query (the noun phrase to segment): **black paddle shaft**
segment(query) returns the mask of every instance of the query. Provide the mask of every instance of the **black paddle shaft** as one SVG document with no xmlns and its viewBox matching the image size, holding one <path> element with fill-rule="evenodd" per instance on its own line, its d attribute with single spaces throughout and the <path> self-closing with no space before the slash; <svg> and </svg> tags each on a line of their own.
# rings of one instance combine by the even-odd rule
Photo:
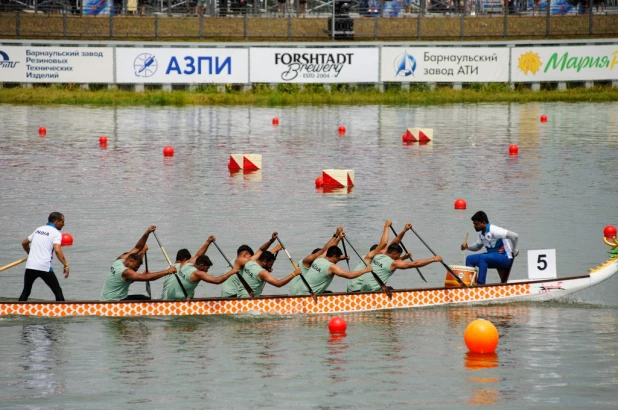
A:
<svg viewBox="0 0 618 410">
<path fill-rule="evenodd" d="M 467 286 L 452 270 L 449 266 L 444 263 L 444 261 L 441 261 L 442 264 L 448 271 L 457 281 L 462 287 L 467 287 Z M 411 229 L 412 231 L 418 238 L 428 249 L 434 256 L 438 256 L 437 255 L 428 245 L 416 232 L 412 227 Z"/>
<path fill-rule="evenodd" d="M 426 279 L 424 277 L 419 268 L 416 268 L 417 271 L 423 281 L 427 283 Z M 405 253 L 408 253 L 408 251 L 402 241 L 400 243 Z M 395 230 L 392 225 L 390 227 L 393 233 L 397 236 L 397 232 Z M 413 260 L 412 256 L 410 256 L 409 260 L 413 261 Z"/>
<path fill-rule="evenodd" d="M 388 297 L 392 299 L 392 293 L 384 283 L 375 272 L 371 271 L 372 274 L 377 283 L 379 284 L 382 289 L 387 295 Z M 344 235 L 343 240 L 345 241 L 349 244 L 352 249 L 357 255 L 365 265 L 367 268 L 368 266 L 367 264 L 362 257 L 356 250 L 346 237 Z"/>
<path fill-rule="evenodd" d="M 152 298 L 151 290 L 150 281 L 147 281 L 146 284 L 146 290 L 148 294 L 149 298 L 153 299 Z M 145 268 L 147 272 L 148 270 L 148 265 L 147 252 L 144 252 Z"/>
<path fill-rule="evenodd" d="M 301 273 L 300 277 L 306 287 L 310 293 L 314 301 L 317 302 L 317 298 L 314 292 L 309 284 Z M 291 257 L 289 253 L 277 235 L 277 239 L 279 243 L 291 262 L 295 269 L 298 268 L 297 266 Z"/>
<path fill-rule="evenodd" d="M 186 299 L 190 298 L 184 286 L 181 281 L 176 272 L 173 273 Z M 169 258 L 167 254 L 161 244 L 156 234 L 154 231 L 152 232 L 160 247 L 170 267 L 172 266 L 171 260 Z"/>
<path fill-rule="evenodd" d="M 245 280 L 240 273 L 241 272 L 236 272 L 236 274 L 240 281 L 243 286 L 250 296 L 251 298 L 255 297 L 254 293 L 252 289 Z M 211 242 L 213 243 L 231 268 L 235 268 L 233 266 L 225 255 L 217 244 L 216 241 Z"/>
</svg>

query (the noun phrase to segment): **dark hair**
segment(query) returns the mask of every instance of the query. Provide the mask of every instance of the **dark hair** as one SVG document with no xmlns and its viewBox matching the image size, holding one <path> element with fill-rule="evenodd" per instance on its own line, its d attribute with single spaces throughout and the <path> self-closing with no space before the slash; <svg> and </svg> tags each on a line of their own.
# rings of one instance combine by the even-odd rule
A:
<svg viewBox="0 0 618 410">
<path fill-rule="evenodd" d="M 200 265 L 213 266 L 213 264 L 209 257 L 206 255 L 202 255 L 196 259 L 195 265 Z"/>
<path fill-rule="evenodd" d="M 128 255 L 126 259 L 129 260 L 133 260 L 137 261 L 141 263 L 142 262 L 142 258 L 139 253 L 132 253 Z"/>
<path fill-rule="evenodd" d="M 403 251 L 401 246 L 397 244 L 392 244 L 388 247 L 387 252 L 388 253 L 402 253 Z"/>
<path fill-rule="evenodd" d="M 53 212 L 49 214 L 48 218 L 48 222 L 50 223 L 54 223 L 64 218 L 64 216 L 62 213 L 58 212 Z"/>
<path fill-rule="evenodd" d="M 176 261 L 181 261 L 191 259 L 191 254 L 189 250 L 185 248 L 178 250 L 176 257 Z"/>
<path fill-rule="evenodd" d="M 471 218 L 471 220 L 474 221 L 484 223 L 489 223 L 488 218 L 485 212 L 481 211 L 477 211 Z"/>
<path fill-rule="evenodd" d="M 268 263 L 272 261 L 274 262 L 275 261 L 275 257 L 270 251 L 266 250 L 265 252 L 264 250 L 258 259 L 258 261 Z"/>
<path fill-rule="evenodd" d="M 370 251 L 371 251 L 375 250 L 378 246 L 378 244 L 375 244 L 370 247 Z"/>
<path fill-rule="evenodd" d="M 327 258 L 334 257 L 341 257 L 343 254 L 341 250 L 336 246 L 331 246 L 327 251 L 326 256 Z"/>
<path fill-rule="evenodd" d="M 237 250 L 237 256 L 239 256 L 243 251 L 247 251 L 252 257 L 254 254 L 254 250 L 253 252 L 252 248 L 247 245 L 241 245 Z"/>
<path fill-rule="evenodd" d="M 313 250 L 311 254 L 314 254 L 320 251 L 321 251 L 322 248 L 317 248 Z"/>
</svg>

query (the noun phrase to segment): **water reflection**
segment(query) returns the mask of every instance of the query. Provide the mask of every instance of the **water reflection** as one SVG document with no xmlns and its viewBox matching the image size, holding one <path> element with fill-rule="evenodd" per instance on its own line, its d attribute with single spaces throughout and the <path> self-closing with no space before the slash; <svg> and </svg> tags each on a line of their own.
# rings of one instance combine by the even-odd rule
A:
<svg viewBox="0 0 618 410">
<path fill-rule="evenodd" d="M 22 332 L 22 341 L 26 350 L 22 357 L 23 363 L 21 367 L 28 377 L 24 378 L 24 382 L 26 390 L 32 390 L 30 397 L 41 397 L 56 396 L 62 394 L 66 387 L 61 376 L 58 375 L 58 367 L 63 359 L 62 347 L 64 343 L 64 328 L 61 326 L 47 325 L 24 325 Z"/>
</svg>

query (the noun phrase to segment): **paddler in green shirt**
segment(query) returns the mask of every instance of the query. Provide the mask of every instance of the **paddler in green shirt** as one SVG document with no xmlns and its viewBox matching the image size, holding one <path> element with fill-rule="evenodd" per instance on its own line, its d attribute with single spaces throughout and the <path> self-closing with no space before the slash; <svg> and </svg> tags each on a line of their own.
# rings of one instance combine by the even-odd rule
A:
<svg viewBox="0 0 618 410">
<path fill-rule="evenodd" d="M 100 297 L 100 301 L 127 300 L 150 300 L 149 296 L 141 295 L 128 295 L 129 286 L 135 281 L 152 281 L 160 278 L 166 275 L 176 272 L 174 265 L 163 271 L 157 272 L 145 272 L 140 275 L 137 271 L 141 265 L 143 253 L 147 250 L 146 242 L 150 233 L 157 229 L 154 225 L 149 227 L 145 234 L 142 236 L 133 249 L 121 255 L 114 261 L 106 278 Z"/>
<path fill-rule="evenodd" d="M 296 269 L 289 275 L 281 279 L 277 279 L 271 274 L 275 260 L 274 254 L 267 250 L 262 252 L 257 260 L 249 260 L 244 266 L 242 276 L 253 291 L 255 296 L 260 296 L 266 283 L 268 283 L 276 287 L 282 287 L 289 283 L 293 278 L 301 273 L 300 269 Z M 241 289 L 239 289 L 238 297 L 243 298 L 247 298 L 250 296 L 241 284 Z"/>
<path fill-rule="evenodd" d="M 209 236 L 203 245 L 198 250 L 193 257 L 188 249 L 180 249 L 177 253 L 175 262 L 173 266 L 174 266 L 179 274 L 182 268 L 186 263 L 190 263 L 194 264 L 197 259 L 201 256 L 205 255 L 211 243 L 215 240 L 215 236 Z M 161 299 L 166 299 L 165 296 L 169 292 L 171 287 L 178 286 L 178 280 L 172 275 L 165 277 L 162 290 Z M 184 300 L 184 294 L 183 297 Z"/>
<path fill-rule="evenodd" d="M 361 270 L 350 272 L 338 267 L 337 264 L 341 259 L 343 252 L 336 246 L 332 246 L 328 249 L 325 257 L 316 259 L 309 270 L 304 276 L 309 285 L 316 294 L 325 293 L 335 275 L 349 279 L 353 279 L 367 273 L 372 271 L 372 266 L 365 267 Z M 290 289 L 290 295 L 306 295 L 310 293 L 303 282 L 298 281 Z M 340 235 L 344 236 L 345 232 Z"/>
<path fill-rule="evenodd" d="M 219 276 L 211 276 L 208 272 L 209 268 L 213 265 L 209 257 L 205 255 L 201 255 L 193 261 L 190 261 L 184 264 L 178 273 L 178 276 L 183 286 L 190 298 L 194 297 L 196 288 L 201 281 L 216 284 L 221 284 L 231 276 L 237 273 L 249 260 L 248 258 L 237 258 L 234 264 L 234 268 Z M 173 281 L 164 292 L 162 296 L 162 300 L 185 300 L 184 292 L 176 280 Z"/>
<path fill-rule="evenodd" d="M 268 249 L 275 241 L 277 237 L 277 232 L 273 232 L 270 240 L 263 244 L 255 254 L 252 249 L 252 248 L 247 245 L 241 245 L 237 251 L 237 258 L 243 259 L 248 258 L 251 260 L 256 261 L 262 253 Z M 246 290 L 236 275 L 233 275 L 223 283 L 221 297 L 228 298 L 233 298 L 238 297 L 242 292 L 246 293 Z M 271 252 L 274 254 L 281 249 L 280 245 L 278 243 Z M 244 271 L 244 266 L 239 270 L 241 275 Z"/>
<path fill-rule="evenodd" d="M 370 252 L 363 256 L 363 260 L 356 265 L 355 270 L 361 270 L 366 266 L 370 265 L 374 257 L 381 252 L 386 249 L 388 243 L 389 233 L 389 229 L 392 224 L 392 220 L 386 220 L 383 232 L 379 243 L 374 245 L 370 248 Z M 356 278 L 348 281 L 347 292 L 358 292 L 360 291 L 365 277 L 372 274 L 368 273 Z"/>
<path fill-rule="evenodd" d="M 432 258 L 407 262 L 401 259 L 403 250 L 398 242 L 390 245 L 383 254 L 379 254 L 374 257 L 371 264 L 373 271 L 382 281 L 385 285 L 396 269 L 409 269 L 422 267 L 435 262 L 441 262 L 442 258 L 438 255 Z M 363 283 L 361 287 L 361 291 L 377 291 L 382 290 L 380 286 L 372 275 L 367 275 L 363 277 Z M 412 224 L 407 224 L 405 229 L 397 236 L 402 238 L 404 233 L 412 227 Z M 411 256 L 409 254 L 405 254 L 406 258 Z"/>
</svg>

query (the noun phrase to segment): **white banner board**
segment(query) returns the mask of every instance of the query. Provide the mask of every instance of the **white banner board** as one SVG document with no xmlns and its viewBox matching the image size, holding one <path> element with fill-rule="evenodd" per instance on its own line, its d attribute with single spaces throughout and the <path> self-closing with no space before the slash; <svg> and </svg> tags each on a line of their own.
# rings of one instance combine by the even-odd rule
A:
<svg viewBox="0 0 618 410">
<path fill-rule="evenodd" d="M 378 82 L 378 66 L 379 52 L 378 48 L 251 48 L 250 53 L 251 69 L 250 76 L 251 82 L 278 83 L 373 83 Z"/>
<path fill-rule="evenodd" d="M 381 81 L 386 82 L 508 82 L 509 52 L 507 48 L 439 47 L 420 48 L 408 47 L 383 47 L 382 51 L 381 64 Z"/>
<path fill-rule="evenodd" d="M 113 47 L 104 48 L 84 47 L 41 47 L 5 46 L 0 48 L 0 82 L 26 82 L 63 83 L 113 83 Z"/>
<path fill-rule="evenodd" d="M 555 249 L 545 249 L 541 250 L 528 250 L 528 276 L 530 280 L 545 279 L 552 279 L 557 277 L 556 264 L 556 254 Z"/>
<path fill-rule="evenodd" d="M 571 81 L 608 80 L 618 80 L 618 46 L 614 45 L 606 46 L 589 46 L 551 47 L 520 47 L 512 48 L 511 63 L 511 81 L 516 82 Z"/>
<path fill-rule="evenodd" d="M 118 47 L 116 51 L 116 77 L 118 83 L 157 83 L 161 84 L 170 83 L 188 84 L 195 83 L 248 83 L 248 49 L 216 48 L 122 48 Z"/>
</svg>

